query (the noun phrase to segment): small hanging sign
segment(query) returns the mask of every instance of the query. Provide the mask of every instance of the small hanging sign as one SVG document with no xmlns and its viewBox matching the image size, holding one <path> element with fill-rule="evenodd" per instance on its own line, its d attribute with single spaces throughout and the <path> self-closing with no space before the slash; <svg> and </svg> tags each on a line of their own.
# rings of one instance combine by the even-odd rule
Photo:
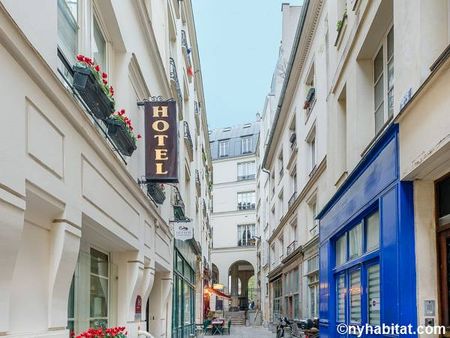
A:
<svg viewBox="0 0 450 338">
<path fill-rule="evenodd" d="M 193 225 L 191 221 L 187 221 L 183 222 L 173 222 L 174 228 L 174 235 L 175 239 L 181 240 L 185 241 L 193 238 L 194 233 L 193 232 Z"/>
</svg>

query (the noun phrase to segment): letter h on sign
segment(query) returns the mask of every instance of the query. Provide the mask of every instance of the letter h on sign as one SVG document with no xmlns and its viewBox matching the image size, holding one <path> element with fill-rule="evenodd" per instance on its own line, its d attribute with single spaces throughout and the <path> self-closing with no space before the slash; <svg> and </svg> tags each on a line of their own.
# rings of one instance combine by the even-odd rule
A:
<svg viewBox="0 0 450 338">
<path fill-rule="evenodd" d="M 146 162 L 146 178 L 147 182 L 173 183 L 178 183 L 178 139 L 176 113 L 176 101 L 157 101 L 155 102 L 145 102 L 145 140 Z"/>
</svg>

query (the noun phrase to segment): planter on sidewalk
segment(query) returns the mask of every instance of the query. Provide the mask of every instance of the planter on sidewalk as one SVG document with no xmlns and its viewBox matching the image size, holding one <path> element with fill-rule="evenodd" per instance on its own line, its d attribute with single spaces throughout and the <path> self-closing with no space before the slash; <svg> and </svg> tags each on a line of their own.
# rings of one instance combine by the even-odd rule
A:
<svg viewBox="0 0 450 338">
<path fill-rule="evenodd" d="M 135 140 L 130 133 L 127 128 L 128 128 L 125 124 L 118 120 L 113 118 L 109 118 L 105 120 L 108 128 L 108 134 L 111 138 L 118 149 L 123 155 L 127 156 L 131 156 L 136 149 L 137 149 Z"/>
<path fill-rule="evenodd" d="M 75 65 L 74 68 L 74 78 L 73 85 L 96 118 L 103 120 L 108 118 L 114 111 L 114 102 L 106 95 L 94 73 L 94 72 L 90 67 L 86 67 Z"/>
</svg>

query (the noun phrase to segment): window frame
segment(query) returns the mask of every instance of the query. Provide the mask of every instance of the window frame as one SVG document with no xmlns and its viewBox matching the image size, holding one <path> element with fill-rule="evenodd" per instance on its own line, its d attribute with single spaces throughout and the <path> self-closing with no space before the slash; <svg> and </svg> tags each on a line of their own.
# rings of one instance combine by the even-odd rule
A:
<svg viewBox="0 0 450 338">
<path fill-rule="evenodd" d="M 230 139 L 224 139 L 218 141 L 218 152 L 219 158 L 221 158 L 228 157 L 229 155 Z M 225 148 L 224 146 L 225 153 L 223 153 L 222 149 L 222 145 L 225 145 Z"/>
<path fill-rule="evenodd" d="M 381 222 L 381 209 L 377 204 L 370 207 L 354 220 L 350 223 L 341 231 L 334 236 L 333 242 L 334 258 L 335 256 L 334 267 L 332 270 L 335 294 L 335 319 L 337 324 L 342 323 L 349 325 L 365 325 L 369 319 L 368 279 L 368 269 L 374 265 L 379 264 L 380 283 L 381 285 L 381 253 L 380 253 L 382 229 Z M 360 301 L 361 307 L 360 312 L 361 322 L 352 321 L 351 314 L 351 298 L 350 281 L 351 275 L 355 270 L 359 270 L 360 276 Z M 368 224 L 367 219 L 371 217 L 378 212 L 379 228 L 379 244 L 377 248 L 370 251 L 367 250 L 367 230 Z M 358 257 L 350 259 L 349 232 L 360 225 L 362 228 L 362 254 Z M 345 301 L 344 322 L 338 321 L 338 281 L 341 276 L 344 276 Z M 337 241 L 345 236 L 346 254 L 346 261 L 337 266 Z M 382 291 L 380 288 L 380 303 L 382 300 Z M 380 308 L 380 321 L 382 321 L 382 312 Z"/>
<path fill-rule="evenodd" d="M 388 36 L 392 31 L 394 44 L 395 44 L 395 32 L 393 23 L 391 23 L 382 38 L 372 59 L 372 79 L 373 109 L 374 124 L 375 130 L 375 135 L 377 135 L 383 130 L 385 125 L 393 118 L 395 107 L 393 106 L 392 116 L 389 115 L 389 92 L 392 91 L 392 100 L 394 100 L 395 80 L 395 64 L 393 64 L 393 81 L 392 88 L 389 89 L 388 77 L 389 75 L 389 68 L 388 66 L 391 61 L 394 62 L 395 56 L 395 49 L 393 50 L 391 58 L 388 59 Z M 377 107 L 375 105 L 375 89 L 382 76 L 383 84 L 383 95 L 381 104 Z M 382 71 L 377 79 L 375 79 L 375 60 L 381 50 L 382 50 Z M 383 123 L 377 127 L 376 120 L 376 113 L 381 106 L 383 104 Z"/>
<path fill-rule="evenodd" d="M 253 140 L 252 135 L 248 135 L 246 136 L 241 136 L 241 154 L 248 154 L 252 153 Z"/>
</svg>

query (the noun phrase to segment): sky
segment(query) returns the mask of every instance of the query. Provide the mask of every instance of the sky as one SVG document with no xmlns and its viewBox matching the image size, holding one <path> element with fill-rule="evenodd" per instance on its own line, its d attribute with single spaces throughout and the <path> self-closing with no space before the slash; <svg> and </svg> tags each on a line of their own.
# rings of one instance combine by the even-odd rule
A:
<svg viewBox="0 0 450 338">
<path fill-rule="evenodd" d="M 209 129 L 221 128 L 254 121 L 258 112 L 262 110 L 266 94 L 269 92 L 272 74 L 276 64 L 281 37 L 281 4 L 288 0 L 192 0 L 193 4 L 203 81 Z M 299 1 L 290 0 L 291 5 L 297 5 Z"/>
</svg>

